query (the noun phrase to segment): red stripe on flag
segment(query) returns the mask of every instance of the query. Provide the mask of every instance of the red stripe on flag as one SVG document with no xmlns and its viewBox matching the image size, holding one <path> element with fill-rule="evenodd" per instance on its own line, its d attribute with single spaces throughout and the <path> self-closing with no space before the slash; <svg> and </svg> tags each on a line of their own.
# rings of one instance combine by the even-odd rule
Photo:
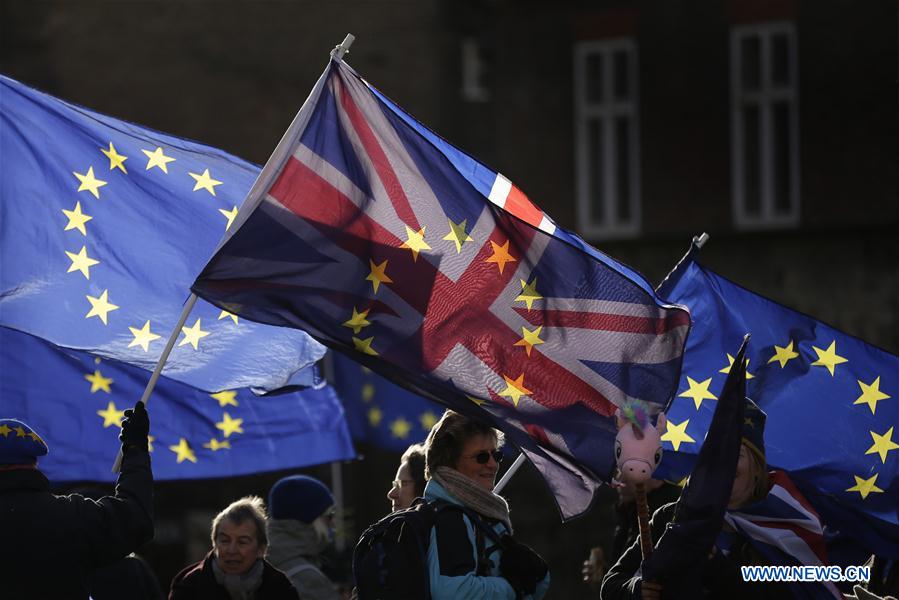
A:
<svg viewBox="0 0 899 600">
<path fill-rule="evenodd" d="M 513 184 L 507 197 L 504 205 L 504 209 L 529 224 L 535 227 L 539 226 L 544 216 L 543 212 L 533 204 L 523 192 L 518 187 Z"/>
</svg>

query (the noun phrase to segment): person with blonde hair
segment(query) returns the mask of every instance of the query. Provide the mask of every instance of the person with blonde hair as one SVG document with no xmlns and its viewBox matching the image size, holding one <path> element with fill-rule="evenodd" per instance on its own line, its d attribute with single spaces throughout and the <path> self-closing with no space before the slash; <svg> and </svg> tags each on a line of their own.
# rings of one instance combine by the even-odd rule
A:
<svg viewBox="0 0 899 600">
<path fill-rule="evenodd" d="M 268 543 L 267 516 L 263 500 L 256 496 L 248 496 L 231 503 L 212 520 L 211 533 L 212 548 L 203 560 L 182 570 L 172 581 L 169 600 L 298 600 L 297 594 L 287 577 L 264 559 Z"/>
</svg>

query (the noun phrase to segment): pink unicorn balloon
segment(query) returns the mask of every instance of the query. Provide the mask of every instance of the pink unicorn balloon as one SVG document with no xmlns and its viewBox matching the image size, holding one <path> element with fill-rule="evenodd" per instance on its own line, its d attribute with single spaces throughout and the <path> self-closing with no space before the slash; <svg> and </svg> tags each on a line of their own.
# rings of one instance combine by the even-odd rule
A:
<svg viewBox="0 0 899 600">
<path fill-rule="evenodd" d="M 631 484 L 644 483 L 649 480 L 661 460 L 663 451 L 661 443 L 661 436 L 666 428 L 666 418 L 664 413 L 660 413 L 656 425 L 652 427 L 645 403 L 638 401 L 629 401 L 616 411 L 616 422 L 619 429 L 615 441 L 616 463 L 619 471 L 618 484 Z"/>
<path fill-rule="evenodd" d="M 627 402 L 615 412 L 618 431 L 615 442 L 616 463 L 618 468 L 618 479 L 613 481 L 613 485 L 621 486 L 629 484 L 633 487 L 640 533 L 641 550 L 644 560 L 651 554 L 652 548 L 645 483 L 649 480 L 662 459 L 661 437 L 665 430 L 667 423 L 665 414 L 660 412 L 656 425 L 652 426 L 649 416 L 648 405 L 641 401 L 636 400 Z"/>
</svg>

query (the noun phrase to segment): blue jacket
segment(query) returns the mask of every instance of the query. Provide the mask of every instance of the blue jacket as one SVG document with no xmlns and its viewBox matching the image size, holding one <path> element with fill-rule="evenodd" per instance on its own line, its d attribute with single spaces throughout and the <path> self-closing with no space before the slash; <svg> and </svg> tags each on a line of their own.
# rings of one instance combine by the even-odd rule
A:
<svg viewBox="0 0 899 600">
<path fill-rule="evenodd" d="M 507 580 L 500 576 L 499 567 L 502 550 L 498 548 L 490 552 L 494 542 L 486 535 L 484 543 L 488 553 L 488 559 L 493 563 L 488 576 L 477 576 L 477 550 L 474 526 L 468 517 L 461 512 L 450 510 L 441 514 L 431 532 L 428 553 L 428 565 L 432 600 L 481 600 L 515 600 L 517 595 Z M 434 479 L 426 484 L 424 496 L 427 501 L 439 500 L 461 506 L 461 502 L 451 495 Z M 539 600 L 544 596 L 549 586 L 550 577 L 548 572 L 546 576 L 538 585 L 534 595 L 526 597 Z M 504 523 L 497 522 L 491 526 L 499 536 L 510 532 Z"/>
</svg>

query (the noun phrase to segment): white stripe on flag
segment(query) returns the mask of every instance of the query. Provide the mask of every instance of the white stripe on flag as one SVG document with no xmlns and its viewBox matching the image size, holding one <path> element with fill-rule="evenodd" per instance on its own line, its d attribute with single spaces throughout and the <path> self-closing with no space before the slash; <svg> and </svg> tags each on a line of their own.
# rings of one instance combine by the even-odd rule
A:
<svg viewBox="0 0 899 600">
<path fill-rule="evenodd" d="M 507 199 L 512 187 L 511 181 L 498 172 L 488 198 L 491 202 L 500 207 L 504 208 Z"/>
</svg>

